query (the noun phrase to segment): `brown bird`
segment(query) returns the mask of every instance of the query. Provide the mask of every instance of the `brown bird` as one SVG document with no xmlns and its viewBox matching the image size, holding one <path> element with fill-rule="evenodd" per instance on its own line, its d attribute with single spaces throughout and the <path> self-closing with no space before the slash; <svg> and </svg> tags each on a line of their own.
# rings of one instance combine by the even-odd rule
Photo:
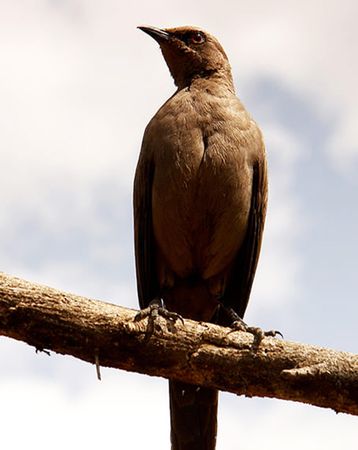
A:
<svg viewBox="0 0 358 450">
<path fill-rule="evenodd" d="M 261 132 L 235 94 L 229 61 L 221 45 L 212 35 L 198 28 L 184 27 L 165 29 L 143 26 L 138 27 L 157 41 L 178 89 L 162 106 L 146 127 L 134 182 L 134 214 L 137 281 L 140 307 L 165 314 L 163 307 L 186 318 L 223 324 L 223 311 L 234 312 L 242 319 L 247 305 L 255 273 L 260 250 L 267 203 L 267 178 L 265 152 Z M 171 439 L 173 450 L 215 450 L 218 393 L 211 389 L 170 381 Z"/>
</svg>

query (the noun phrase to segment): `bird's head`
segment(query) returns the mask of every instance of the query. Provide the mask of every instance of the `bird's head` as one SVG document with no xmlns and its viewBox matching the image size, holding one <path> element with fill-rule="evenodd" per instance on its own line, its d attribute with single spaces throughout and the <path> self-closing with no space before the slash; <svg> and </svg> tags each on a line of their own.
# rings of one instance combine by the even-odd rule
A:
<svg viewBox="0 0 358 450">
<path fill-rule="evenodd" d="M 138 28 L 148 34 L 158 42 L 166 62 L 173 77 L 176 85 L 180 88 L 190 85 L 194 78 L 203 77 L 209 77 L 213 75 L 218 74 L 225 76 L 231 80 L 231 71 L 229 62 L 224 50 L 216 38 L 199 28 L 186 26 L 182 27 L 162 29 L 149 26 L 139 26 Z"/>
</svg>

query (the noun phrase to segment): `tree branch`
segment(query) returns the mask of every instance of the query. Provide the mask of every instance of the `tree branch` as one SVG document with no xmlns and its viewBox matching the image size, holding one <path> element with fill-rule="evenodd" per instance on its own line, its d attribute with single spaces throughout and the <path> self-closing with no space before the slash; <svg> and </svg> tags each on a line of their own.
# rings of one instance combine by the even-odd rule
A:
<svg viewBox="0 0 358 450">
<path fill-rule="evenodd" d="M 103 366 L 116 368 L 198 384 L 241 395 L 267 397 L 298 401 L 332 409 L 336 411 L 358 415 L 358 356 L 351 354 L 270 338 L 265 339 L 255 351 L 252 346 L 253 338 L 250 334 L 240 332 L 228 333 L 228 329 L 210 324 L 186 320 L 184 325 L 177 321 L 176 332 L 169 332 L 163 319 L 161 333 L 156 332 L 149 340 L 145 341 L 146 320 L 134 322 L 135 311 L 111 304 L 89 299 L 35 284 L 0 273 L 0 334 L 26 342 L 41 350 L 48 349 L 63 354 L 67 354 Z"/>
</svg>

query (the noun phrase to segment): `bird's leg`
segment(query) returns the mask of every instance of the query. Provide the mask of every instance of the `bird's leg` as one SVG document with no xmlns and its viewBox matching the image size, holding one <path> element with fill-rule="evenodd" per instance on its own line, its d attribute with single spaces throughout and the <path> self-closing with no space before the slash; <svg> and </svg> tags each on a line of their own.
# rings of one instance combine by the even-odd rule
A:
<svg viewBox="0 0 358 450">
<path fill-rule="evenodd" d="M 258 348 L 262 340 L 266 337 L 272 337 L 281 336 L 283 339 L 283 336 L 281 332 L 277 330 L 273 330 L 265 331 L 258 327 L 253 327 L 246 324 L 232 308 L 225 308 L 224 308 L 228 315 L 231 321 L 231 325 L 229 326 L 233 329 L 229 333 L 237 331 L 243 331 L 252 334 L 254 337 L 253 347 Z"/>
<path fill-rule="evenodd" d="M 169 331 L 173 332 L 175 329 L 175 323 L 177 320 L 181 320 L 183 324 L 184 322 L 183 318 L 178 314 L 174 312 L 168 311 L 165 306 L 164 302 L 162 298 L 157 297 L 151 301 L 147 307 L 139 311 L 134 318 L 135 321 L 139 321 L 145 318 L 148 318 L 148 323 L 146 331 L 146 339 L 148 339 L 152 336 L 155 331 L 160 331 L 161 329 L 159 320 L 159 316 L 163 317 L 166 321 L 167 325 Z"/>
</svg>

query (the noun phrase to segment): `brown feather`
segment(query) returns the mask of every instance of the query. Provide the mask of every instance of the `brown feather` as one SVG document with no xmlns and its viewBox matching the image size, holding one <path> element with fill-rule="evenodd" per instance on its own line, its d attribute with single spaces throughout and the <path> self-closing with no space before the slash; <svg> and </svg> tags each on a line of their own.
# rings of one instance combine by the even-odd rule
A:
<svg viewBox="0 0 358 450">
<path fill-rule="evenodd" d="M 144 309 L 154 297 L 162 297 L 169 310 L 179 313 L 184 317 L 202 321 L 214 321 L 219 303 L 232 308 L 243 318 L 249 298 L 260 251 L 267 204 L 267 178 L 264 146 L 260 130 L 235 95 L 229 62 L 222 47 L 214 37 L 196 28 L 189 27 L 161 30 L 149 27 L 140 27 L 159 42 L 165 59 L 178 87 L 178 91 L 161 107 L 146 128 L 134 183 L 134 214 L 137 281 L 140 305 Z M 217 393 L 212 390 L 185 385 L 172 381 L 170 385 L 171 406 L 172 450 L 215 449 Z"/>
</svg>

